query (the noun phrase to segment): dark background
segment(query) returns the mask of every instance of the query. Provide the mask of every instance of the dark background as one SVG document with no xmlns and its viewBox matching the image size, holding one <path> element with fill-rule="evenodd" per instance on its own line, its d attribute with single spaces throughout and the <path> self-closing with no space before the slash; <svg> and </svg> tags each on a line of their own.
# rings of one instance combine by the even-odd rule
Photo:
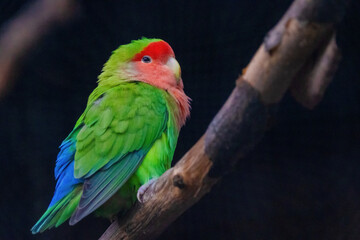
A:
<svg viewBox="0 0 360 240">
<path fill-rule="evenodd" d="M 186 93 L 193 99 L 191 117 L 181 132 L 174 160 L 175 163 L 200 137 L 233 88 L 235 80 L 260 45 L 266 33 L 283 15 L 291 1 L 267 1 L 263 0 L 229 1 L 138 1 L 81 1 L 75 17 L 67 23 L 53 29 L 27 54 L 11 91 L 0 103 L 0 239 L 97 239 L 105 230 L 110 223 L 106 220 L 88 217 L 73 227 L 64 224 L 60 227 L 35 236 L 30 235 L 30 229 L 46 209 L 51 199 L 55 185 L 53 170 L 59 145 L 69 132 L 84 109 L 88 96 L 96 85 L 96 78 L 112 50 L 142 36 L 163 38 L 172 46 L 181 65 Z M 343 58 L 335 77 L 328 89 L 322 102 L 312 111 L 302 108 L 288 93 L 279 106 L 274 127 L 268 131 L 260 143 L 248 157 L 239 163 L 236 170 L 227 176 L 207 195 L 197 204 L 186 212 L 163 233 L 161 239 L 360 239 L 360 53 L 359 35 L 360 30 L 359 3 L 354 0 L 340 28 L 338 41 L 343 51 Z M 33 1 L 12 0 L 4 1 L 0 2 L 0 27 Z"/>
</svg>

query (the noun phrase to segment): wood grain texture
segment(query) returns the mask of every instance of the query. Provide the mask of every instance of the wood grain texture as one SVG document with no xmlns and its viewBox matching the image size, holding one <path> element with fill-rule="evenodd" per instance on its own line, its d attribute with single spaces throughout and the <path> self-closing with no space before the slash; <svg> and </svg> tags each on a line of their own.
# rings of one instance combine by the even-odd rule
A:
<svg viewBox="0 0 360 240">
<path fill-rule="evenodd" d="M 283 34 L 281 42 L 276 48 L 270 51 L 267 51 L 264 44 L 259 49 L 251 61 L 243 77 L 245 81 L 248 81 L 256 90 L 260 92 L 262 100 L 265 104 L 272 104 L 278 102 L 282 97 L 290 85 L 295 76 L 304 64 L 309 56 L 312 54 L 322 41 L 332 30 L 332 24 L 327 23 L 323 24 L 308 22 L 307 23 L 301 22 L 295 19 L 291 19 L 287 22 L 285 31 Z"/>
<path fill-rule="evenodd" d="M 260 100 L 260 95 L 251 85 L 240 77 L 237 81 L 236 86 L 226 102 L 210 124 L 205 134 L 205 149 L 206 153 L 214 164 L 209 172 L 209 176 L 215 178 L 220 177 L 231 170 L 239 159 L 250 151 L 262 137 L 265 131 L 267 123 L 267 108 Z"/>
</svg>

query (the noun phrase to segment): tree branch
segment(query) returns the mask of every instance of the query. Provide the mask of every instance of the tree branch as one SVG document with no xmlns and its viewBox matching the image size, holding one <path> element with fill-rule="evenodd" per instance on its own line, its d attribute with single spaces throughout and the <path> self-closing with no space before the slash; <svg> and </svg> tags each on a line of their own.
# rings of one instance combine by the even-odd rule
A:
<svg viewBox="0 0 360 240">
<path fill-rule="evenodd" d="M 75 4 L 73 0 L 40 0 L 36 1 L 21 12 L 17 17 L 10 21 L 1 29 L 0 46 L 0 98 L 3 97 L 10 85 L 10 80 L 13 79 L 15 73 L 21 60 L 36 42 L 40 40 L 43 35 L 54 25 L 69 18 L 72 14 L 75 7 Z"/>
<path fill-rule="evenodd" d="M 236 82 L 236 86 L 225 104 L 210 124 L 205 134 L 175 166 L 167 171 L 156 181 L 152 184 L 144 196 L 144 203 L 136 205 L 131 212 L 120 221 L 113 222 L 100 239 L 104 240 L 127 239 L 154 239 L 172 222 L 186 210 L 204 196 L 218 180 L 233 167 L 235 163 L 249 152 L 262 137 L 266 127 L 267 119 L 267 111 L 271 105 L 279 102 L 295 76 L 324 40 L 329 37 L 344 14 L 346 1 L 336 0 L 296 0 L 275 28 L 269 32 L 265 40 L 249 64 L 244 74 Z"/>
<path fill-rule="evenodd" d="M 324 94 L 327 87 L 331 81 L 336 71 L 341 58 L 341 53 L 339 49 L 336 44 L 336 37 L 334 32 L 332 35 L 324 44 L 315 54 L 313 58 L 310 58 L 299 72 L 295 78 L 291 86 L 291 92 L 295 99 L 304 106 L 312 110 L 321 100 Z"/>
</svg>

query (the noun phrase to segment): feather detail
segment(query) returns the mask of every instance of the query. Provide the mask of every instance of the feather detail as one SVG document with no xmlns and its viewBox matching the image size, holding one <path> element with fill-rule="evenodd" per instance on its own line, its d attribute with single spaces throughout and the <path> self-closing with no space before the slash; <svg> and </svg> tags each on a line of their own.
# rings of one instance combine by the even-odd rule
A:
<svg viewBox="0 0 360 240">
<path fill-rule="evenodd" d="M 70 217 L 79 203 L 81 195 L 81 186 L 74 189 L 67 195 L 63 198 L 48 208 L 47 210 L 35 225 L 32 227 L 31 232 L 34 234 L 45 231 L 45 230 L 50 229 L 54 227 L 57 227 L 65 221 L 70 218 Z"/>
<path fill-rule="evenodd" d="M 172 88 L 168 90 L 170 91 L 169 92 L 176 101 L 177 108 L 178 109 L 174 111 L 175 113 L 175 117 L 177 124 L 179 131 L 181 127 L 185 124 L 186 120 L 190 115 L 190 104 L 191 98 L 188 97 L 181 88 Z"/>
</svg>

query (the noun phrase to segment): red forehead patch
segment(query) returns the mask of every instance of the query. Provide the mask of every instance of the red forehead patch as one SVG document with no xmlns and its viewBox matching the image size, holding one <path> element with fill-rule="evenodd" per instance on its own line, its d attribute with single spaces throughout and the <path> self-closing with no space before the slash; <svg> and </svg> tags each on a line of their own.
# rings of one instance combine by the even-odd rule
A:
<svg viewBox="0 0 360 240">
<path fill-rule="evenodd" d="M 151 57 L 151 58 L 155 60 L 166 61 L 170 56 L 173 57 L 175 56 L 173 51 L 169 44 L 164 41 L 158 41 L 156 42 L 152 42 L 139 53 L 134 56 L 133 61 L 139 61 L 143 58 L 142 57 L 146 55 Z"/>
</svg>

